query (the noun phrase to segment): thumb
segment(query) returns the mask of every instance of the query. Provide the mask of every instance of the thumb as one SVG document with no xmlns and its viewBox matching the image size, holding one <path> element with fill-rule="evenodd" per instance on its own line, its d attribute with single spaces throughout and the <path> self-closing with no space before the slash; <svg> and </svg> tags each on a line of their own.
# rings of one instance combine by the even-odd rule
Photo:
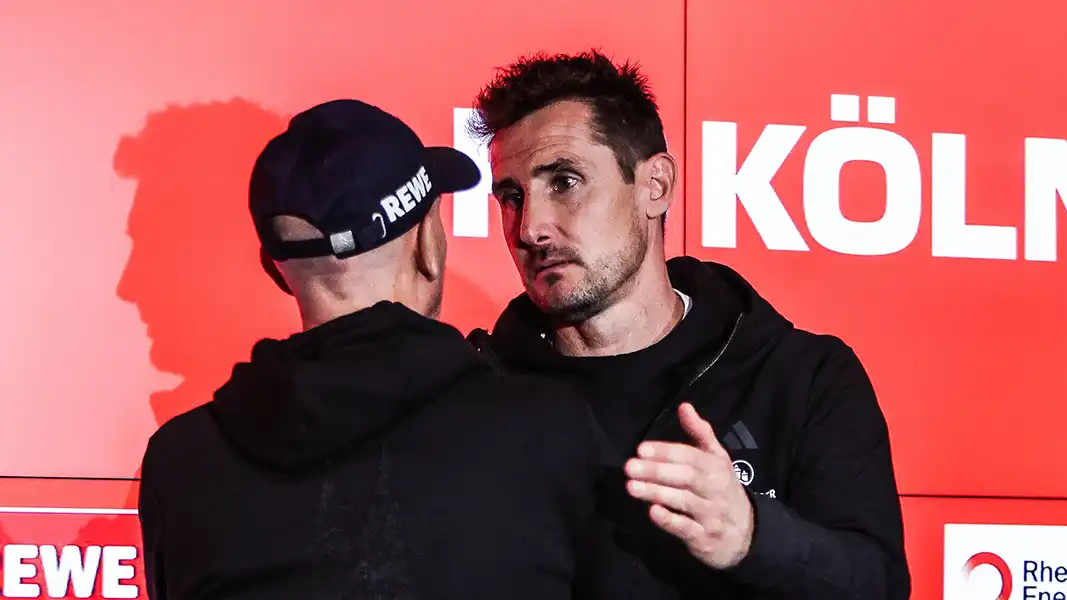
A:
<svg viewBox="0 0 1067 600">
<path fill-rule="evenodd" d="M 718 441 L 713 429 L 709 423 L 700 416 L 692 405 L 684 402 L 679 408 L 679 419 L 683 428 L 693 439 L 702 450 L 715 454 L 725 455 L 725 451 Z"/>
</svg>

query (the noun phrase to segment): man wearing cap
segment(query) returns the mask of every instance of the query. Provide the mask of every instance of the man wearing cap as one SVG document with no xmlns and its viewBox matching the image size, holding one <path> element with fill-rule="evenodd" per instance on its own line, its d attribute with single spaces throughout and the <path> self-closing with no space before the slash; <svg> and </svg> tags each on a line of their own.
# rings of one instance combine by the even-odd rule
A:
<svg viewBox="0 0 1067 600">
<path fill-rule="evenodd" d="M 263 339 L 208 403 L 171 420 L 152 436 L 143 459 L 140 507 L 148 597 L 154 600 L 191 598 L 548 599 L 574 597 L 593 522 L 598 449 L 586 404 L 542 379 L 498 373 L 471 348 L 459 331 L 434 319 L 440 308 L 446 246 L 438 196 L 475 186 L 481 174 L 470 158 L 450 148 L 426 148 L 405 124 L 377 108 L 349 99 L 322 104 L 299 115 L 262 151 L 250 179 L 250 211 L 263 248 L 264 266 L 298 304 L 305 329 L 284 340 Z"/>
</svg>

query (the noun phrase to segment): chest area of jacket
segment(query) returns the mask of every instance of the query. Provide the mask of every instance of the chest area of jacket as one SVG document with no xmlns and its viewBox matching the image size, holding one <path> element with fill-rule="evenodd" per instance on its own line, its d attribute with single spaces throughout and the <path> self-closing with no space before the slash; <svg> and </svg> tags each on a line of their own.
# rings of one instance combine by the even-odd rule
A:
<svg viewBox="0 0 1067 600">
<path fill-rule="evenodd" d="M 658 439 L 686 443 L 693 442 L 677 419 L 677 406 L 684 401 L 692 404 L 703 419 L 710 423 L 720 444 L 730 457 L 735 477 L 752 493 L 782 500 L 788 496 L 788 482 L 795 449 L 802 435 L 811 386 L 804 377 L 795 377 L 773 364 L 752 372 L 730 377 L 709 377 L 711 371 L 676 397 L 667 401 L 668 407 L 658 422 L 650 427 L 645 439 Z"/>
</svg>

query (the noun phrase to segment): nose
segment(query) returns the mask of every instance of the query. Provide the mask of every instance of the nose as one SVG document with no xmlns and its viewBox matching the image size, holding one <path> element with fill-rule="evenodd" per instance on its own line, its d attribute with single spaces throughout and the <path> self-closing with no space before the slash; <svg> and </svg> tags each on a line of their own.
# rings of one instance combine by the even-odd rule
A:
<svg viewBox="0 0 1067 600">
<path fill-rule="evenodd" d="M 549 242 L 554 225 L 554 219 L 550 206 L 545 202 L 528 201 L 524 205 L 521 212 L 521 218 L 519 226 L 519 236 L 521 241 L 525 246 L 532 247 L 540 246 Z"/>
<path fill-rule="evenodd" d="M 137 250 L 136 245 L 131 252 L 131 254 L 117 284 L 115 292 L 119 299 L 131 303 L 136 303 L 136 295 L 134 292 L 134 287 L 131 280 L 135 278 L 134 270 L 137 268 Z"/>
</svg>

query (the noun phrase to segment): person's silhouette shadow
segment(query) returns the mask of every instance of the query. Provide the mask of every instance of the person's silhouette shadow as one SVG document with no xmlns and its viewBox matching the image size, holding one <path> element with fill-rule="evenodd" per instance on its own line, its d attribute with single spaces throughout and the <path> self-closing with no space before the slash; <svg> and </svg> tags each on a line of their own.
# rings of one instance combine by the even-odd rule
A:
<svg viewBox="0 0 1067 600">
<path fill-rule="evenodd" d="M 282 337 L 299 329 L 299 316 L 293 299 L 278 290 L 258 264 L 258 243 L 247 209 L 247 186 L 254 161 L 269 139 L 286 128 L 287 118 L 270 112 L 246 100 L 169 107 L 149 115 L 141 132 L 120 140 L 113 165 L 118 175 L 138 182 L 127 230 L 133 247 L 117 291 L 120 298 L 136 305 L 152 341 L 151 360 L 159 370 L 180 375 L 184 380 L 175 390 L 153 393 L 150 402 L 158 424 L 207 401 L 228 376 L 235 362 L 247 359 L 253 344 L 262 337 Z M 452 268 L 446 273 L 443 318 L 465 331 L 475 326 L 491 326 L 497 308 L 478 286 Z"/>
<path fill-rule="evenodd" d="M 89 520 L 78 532 L 76 539 L 70 543 L 81 548 L 84 556 L 87 547 L 95 545 L 100 547 L 117 544 L 126 545 L 132 540 L 140 540 L 140 529 L 139 522 L 135 516 L 98 516 Z M 145 586 L 143 553 L 139 550 L 135 558 L 122 563 L 134 567 L 133 576 L 120 582 L 125 586 L 136 586 L 138 590 L 137 598 L 146 598 Z M 98 575 L 92 598 L 104 598 L 103 591 L 101 587 L 102 578 Z M 135 486 L 131 486 L 130 496 L 134 498 L 134 490 Z"/>
<path fill-rule="evenodd" d="M 151 360 L 159 370 L 179 375 L 184 379 L 175 390 L 153 393 L 150 402 L 159 426 L 178 414 L 211 400 L 214 391 L 226 380 L 235 362 L 246 360 L 254 343 L 265 336 L 285 336 L 298 328 L 299 320 L 295 305 L 262 271 L 258 262 L 258 243 L 247 209 L 248 178 L 256 158 L 269 139 L 285 129 L 287 120 L 248 101 L 237 99 L 229 101 L 170 107 L 149 115 L 140 133 L 121 139 L 114 157 L 114 170 L 122 177 L 136 180 L 137 186 L 127 228 L 133 247 L 117 291 L 120 298 L 136 305 L 152 341 Z"/>
<path fill-rule="evenodd" d="M 154 393 L 149 400 L 158 425 L 211 399 L 215 390 L 227 379 L 235 362 L 246 360 L 254 343 L 264 337 L 283 338 L 301 327 L 294 299 L 280 291 L 259 266 L 258 242 L 247 209 L 248 180 L 256 158 L 268 140 L 285 129 L 288 118 L 269 112 L 250 101 L 239 100 L 170 107 L 149 115 L 141 132 L 121 139 L 113 159 L 116 174 L 138 182 L 127 228 L 133 247 L 117 290 L 118 297 L 137 306 L 152 343 L 151 360 L 158 369 L 184 378 L 176 389 Z M 443 317 L 465 331 L 495 317 L 496 308 L 479 287 L 450 269 L 446 279 Z M 118 531 L 137 526 L 136 520 L 98 516 L 89 520 L 78 534 L 75 544 L 104 544 Z M 137 556 L 135 585 L 143 586 L 142 559 Z M 131 485 L 127 505 L 136 506 L 137 485 Z"/>
</svg>

